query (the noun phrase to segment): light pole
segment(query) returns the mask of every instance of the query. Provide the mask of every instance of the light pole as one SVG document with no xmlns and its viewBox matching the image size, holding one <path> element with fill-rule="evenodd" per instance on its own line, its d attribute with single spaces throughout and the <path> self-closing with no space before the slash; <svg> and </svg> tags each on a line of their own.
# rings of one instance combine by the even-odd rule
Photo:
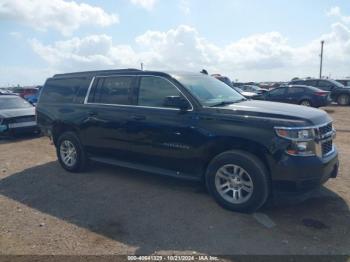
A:
<svg viewBox="0 0 350 262">
<path fill-rule="evenodd" d="M 321 47 L 320 62 L 320 73 L 319 77 L 320 79 L 322 78 L 322 74 L 323 60 L 323 52 L 324 42 L 326 41 L 322 40 L 321 43 Z"/>
</svg>

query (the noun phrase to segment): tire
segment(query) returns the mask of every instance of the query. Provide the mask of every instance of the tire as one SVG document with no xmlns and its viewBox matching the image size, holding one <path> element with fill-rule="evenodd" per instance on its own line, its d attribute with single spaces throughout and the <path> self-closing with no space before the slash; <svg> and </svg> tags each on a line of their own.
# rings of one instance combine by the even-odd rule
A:
<svg viewBox="0 0 350 262">
<path fill-rule="evenodd" d="M 229 210 L 233 211 L 250 213 L 256 211 L 267 201 L 270 190 L 270 182 L 267 170 L 263 163 L 255 156 L 247 152 L 239 150 L 234 150 L 232 151 L 224 152 L 213 159 L 209 165 L 205 176 L 206 184 L 209 192 L 219 205 Z M 226 180 L 226 175 L 222 179 L 223 170 L 226 170 L 229 174 L 230 179 Z M 234 171 L 235 169 L 237 174 L 243 172 L 240 177 L 241 185 L 239 183 L 237 176 L 233 176 Z M 239 198 L 239 194 L 242 197 L 239 201 L 233 198 Z M 246 186 L 250 178 L 250 186 Z M 225 195 L 223 190 L 229 190 Z M 246 191 L 248 187 L 251 189 L 250 192 Z M 241 194 L 238 193 L 240 187 Z M 230 185 L 223 186 L 225 183 Z M 237 193 L 233 193 L 235 189 Z M 220 187 L 222 188 L 220 193 Z M 233 179 L 232 177 L 237 177 Z"/>
<path fill-rule="evenodd" d="M 349 105 L 350 101 L 350 96 L 346 94 L 342 94 L 337 97 L 337 102 L 338 104 L 343 106 L 348 105 Z"/>
<path fill-rule="evenodd" d="M 307 106 L 308 107 L 312 107 L 312 105 L 311 101 L 310 101 L 306 99 L 301 101 L 300 101 L 299 105 Z"/>
<path fill-rule="evenodd" d="M 59 136 L 56 147 L 56 151 L 58 159 L 62 167 L 66 170 L 70 172 L 83 172 L 86 168 L 88 163 L 88 159 L 85 151 L 78 138 L 76 134 L 72 132 L 65 132 Z M 69 155 L 67 151 L 70 151 L 70 156 L 72 157 L 72 161 L 69 163 L 65 157 Z M 75 155 L 74 153 L 75 150 Z"/>
</svg>

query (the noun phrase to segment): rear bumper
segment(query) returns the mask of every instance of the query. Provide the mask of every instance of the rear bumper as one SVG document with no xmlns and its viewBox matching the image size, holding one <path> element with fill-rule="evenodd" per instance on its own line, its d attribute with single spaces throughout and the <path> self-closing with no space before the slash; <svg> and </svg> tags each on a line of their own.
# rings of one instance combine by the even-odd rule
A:
<svg viewBox="0 0 350 262">
<path fill-rule="evenodd" d="M 307 193 L 319 187 L 331 178 L 336 178 L 338 174 L 339 162 L 337 149 L 335 148 L 332 154 L 322 159 L 316 156 L 308 157 L 285 156 L 276 166 L 275 171 L 272 175 L 272 183 L 274 195 L 284 195 L 295 196 Z"/>
<path fill-rule="evenodd" d="M 328 97 L 320 97 L 315 99 L 314 98 L 313 106 L 316 107 L 321 107 L 330 105 L 332 101 L 333 100 Z"/>
</svg>

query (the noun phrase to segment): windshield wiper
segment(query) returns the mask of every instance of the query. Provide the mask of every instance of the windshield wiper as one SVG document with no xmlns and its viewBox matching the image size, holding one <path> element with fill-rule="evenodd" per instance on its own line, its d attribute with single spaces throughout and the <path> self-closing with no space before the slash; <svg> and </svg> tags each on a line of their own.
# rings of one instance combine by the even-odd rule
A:
<svg viewBox="0 0 350 262">
<path fill-rule="evenodd" d="M 248 100 L 245 98 L 243 98 L 235 101 L 222 101 L 219 103 L 212 105 L 210 106 L 212 107 L 223 106 L 231 104 L 237 103 Z"/>
</svg>

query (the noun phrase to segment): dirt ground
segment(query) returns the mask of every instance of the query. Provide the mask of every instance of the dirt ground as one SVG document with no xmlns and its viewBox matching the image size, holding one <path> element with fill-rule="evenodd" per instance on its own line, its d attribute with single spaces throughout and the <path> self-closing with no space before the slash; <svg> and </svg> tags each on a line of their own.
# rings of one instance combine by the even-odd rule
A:
<svg viewBox="0 0 350 262">
<path fill-rule="evenodd" d="M 227 211 L 218 206 L 199 184 L 167 178 L 132 170 L 96 164 L 85 174 L 71 174 L 63 170 L 56 160 L 54 149 L 47 138 L 26 138 L 11 140 L 0 140 L 0 254 L 179 254 L 213 254 L 218 255 L 241 254 L 336 254 L 350 255 L 350 156 L 350 107 L 333 107 L 325 108 L 335 120 L 335 126 L 338 130 L 336 142 L 340 155 L 341 164 L 339 178 L 330 181 L 317 193 L 304 202 L 266 208 L 255 214 L 241 214 Z"/>
</svg>

